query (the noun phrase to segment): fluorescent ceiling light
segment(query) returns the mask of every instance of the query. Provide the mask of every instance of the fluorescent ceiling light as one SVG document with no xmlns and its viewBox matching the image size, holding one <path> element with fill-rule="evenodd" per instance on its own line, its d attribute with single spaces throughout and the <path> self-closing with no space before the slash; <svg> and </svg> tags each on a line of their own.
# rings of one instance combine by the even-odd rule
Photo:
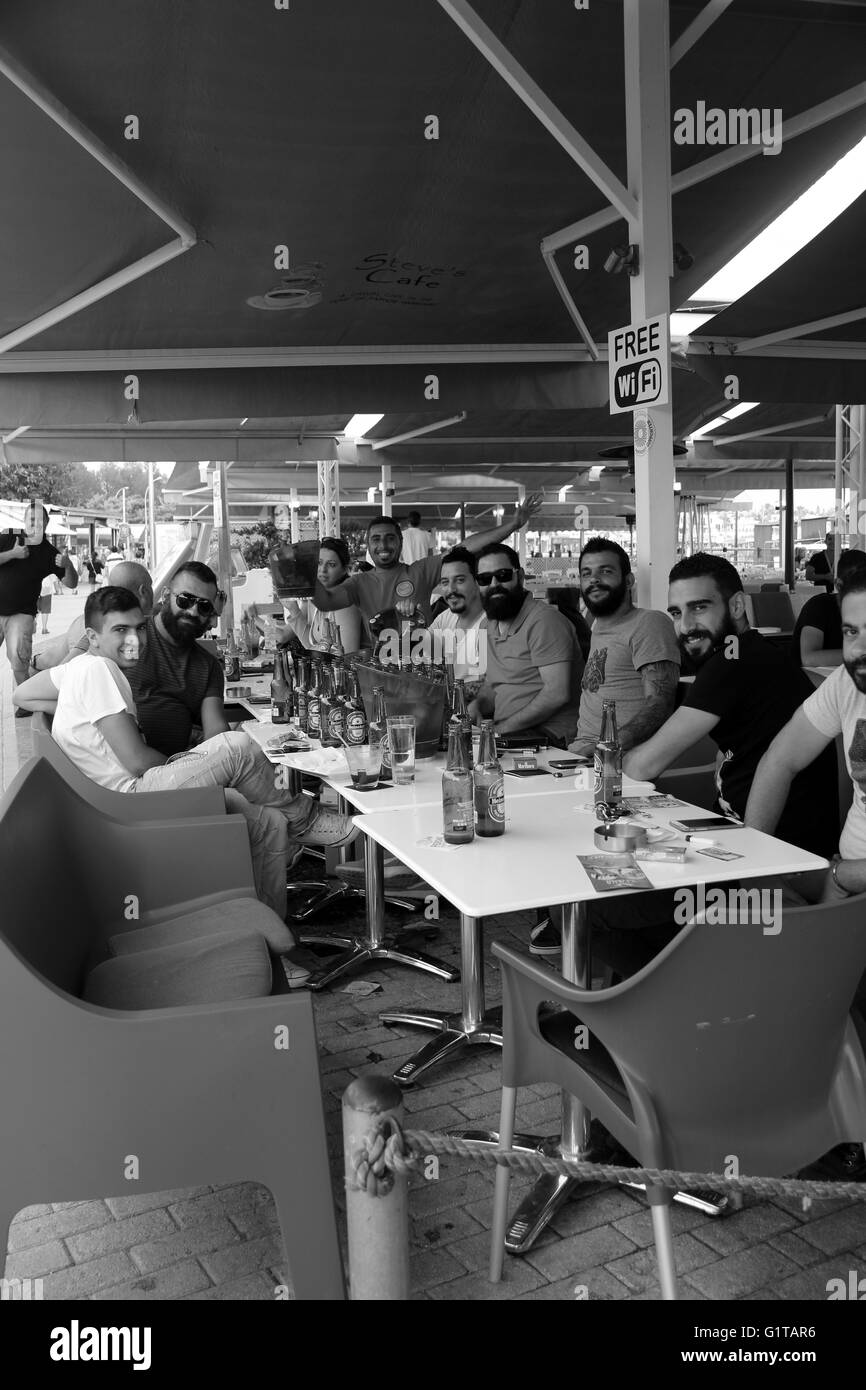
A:
<svg viewBox="0 0 866 1390">
<path fill-rule="evenodd" d="M 808 189 L 713 277 L 697 290 L 690 301 L 709 300 L 729 304 L 740 299 L 800 251 L 866 191 L 866 136 Z"/>
<path fill-rule="evenodd" d="M 461 510 L 459 507 L 458 509 L 455 513 L 453 519 L 458 520 L 460 519 L 461 515 Z"/>
<path fill-rule="evenodd" d="M 572 489 L 572 485 L 566 485 L 559 489 L 558 499 L 560 503 L 565 502 L 567 493 Z"/>
<path fill-rule="evenodd" d="M 685 337 L 696 331 L 706 322 L 713 317 L 713 313 L 694 312 L 675 312 L 670 314 L 670 333 L 672 338 Z"/>
<path fill-rule="evenodd" d="M 741 402 L 691 433 L 689 437 L 692 441 L 702 437 L 709 432 L 717 428 L 724 423 L 730 421 L 755 408 L 760 402 Z"/>
<path fill-rule="evenodd" d="M 372 413 L 370 414 L 355 414 L 346 425 L 343 436 L 348 439 L 360 439 L 371 429 L 383 419 L 383 413 Z"/>
<path fill-rule="evenodd" d="M 367 489 L 367 504 L 373 504 L 375 500 L 375 496 L 378 489 L 376 486 Z"/>
</svg>

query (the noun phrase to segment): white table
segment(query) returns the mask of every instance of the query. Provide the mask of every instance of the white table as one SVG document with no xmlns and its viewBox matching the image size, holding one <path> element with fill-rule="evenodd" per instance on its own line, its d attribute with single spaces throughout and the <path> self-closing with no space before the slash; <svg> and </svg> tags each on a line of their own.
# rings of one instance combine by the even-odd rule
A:
<svg viewBox="0 0 866 1390">
<path fill-rule="evenodd" d="M 384 1012 L 380 1017 L 383 1023 L 416 1024 L 437 1034 L 393 1075 L 398 1084 L 410 1085 L 438 1062 L 472 1044 L 501 1044 L 501 1014 L 484 1008 L 482 917 L 558 903 L 563 904 L 562 959 L 564 978 L 587 988 L 591 982 L 587 920 L 578 907 L 599 897 L 626 897 L 627 893 L 597 895 L 576 855 L 597 853 L 592 837 L 597 818 L 581 797 L 510 798 L 506 803 L 506 834 L 496 839 L 475 839 L 470 845 L 437 849 L 418 842 L 441 833 L 441 816 L 438 806 L 355 818 L 368 837 L 393 853 L 459 909 L 461 922 L 462 1004 L 461 1014 Z M 683 866 L 648 861 L 640 864 L 653 887 L 661 889 L 754 878 L 825 868 L 828 861 L 754 830 L 736 828 L 716 832 L 715 839 L 743 857 L 732 861 L 715 860 L 690 848 Z M 525 1252 L 572 1190 L 574 1179 L 544 1177 L 538 1182 L 512 1222 L 505 1246 L 513 1253 Z M 590 1114 L 573 1096 L 563 1095 L 561 1138 L 552 1150 L 569 1158 L 587 1154 Z M 653 820 L 660 825 L 706 812 L 692 807 L 659 811 Z M 531 1137 L 516 1136 L 515 1144 L 538 1149 L 540 1142 Z M 499 1136 L 479 1136 L 495 1144 Z"/>
</svg>

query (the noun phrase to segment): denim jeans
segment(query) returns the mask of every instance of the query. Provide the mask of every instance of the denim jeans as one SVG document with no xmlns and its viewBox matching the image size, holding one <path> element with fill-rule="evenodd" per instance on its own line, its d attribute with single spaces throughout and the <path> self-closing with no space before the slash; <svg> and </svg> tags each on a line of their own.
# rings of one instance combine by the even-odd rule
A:
<svg viewBox="0 0 866 1390">
<path fill-rule="evenodd" d="M 173 756 L 165 765 L 149 769 L 137 780 L 134 791 L 145 792 L 203 786 L 218 786 L 226 789 L 226 803 L 228 811 L 243 815 L 247 822 L 256 888 L 259 898 L 283 918 L 286 910 L 286 862 L 294 837 L 303 833 L 317 814 L 317 804 L 305 794 L 293 794 L 277 786 L 277 769 L 247 734 L 240 732 L 221 733 L 194 748 Z"/>
<path fill-rule="evenodd" d="M 6 616 L 0 615 L 0 647 L 6 641 L 7 654 L 12 670 L 14 682 L 16 686 L 29 678 L 32 649 L 32 641 L 36 625 L 36 617 L 29 614 L 15 614 Z"/>
</svg>

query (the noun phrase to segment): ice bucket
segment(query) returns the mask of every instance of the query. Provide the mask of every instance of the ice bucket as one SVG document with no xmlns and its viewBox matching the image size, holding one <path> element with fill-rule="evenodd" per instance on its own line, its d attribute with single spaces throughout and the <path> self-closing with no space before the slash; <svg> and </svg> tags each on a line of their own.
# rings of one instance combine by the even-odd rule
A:
<svg viewBox="0 0 866 1390">
<path fill-rule="evenodd" d="M 267 558 L 274 585 L 275 599 L 311 597 L 315 590 L 320 546 L 318 539 L 295 543 L 285 543 L 273 550 Z"/>
<path fill-rule="evenodd" d="M 355 669 L 368 720 L 373 718 L 373 689 L 378 686 L 383 690 L 387 715 L 413 715 L 416 722 L 416 759 L 433 758 L 438 750 L 445 707 L 446 689 L 444 682 L 419 678 L 404 672 L 399 675 L 371 668 L 356 662 Z"/>
</svg>

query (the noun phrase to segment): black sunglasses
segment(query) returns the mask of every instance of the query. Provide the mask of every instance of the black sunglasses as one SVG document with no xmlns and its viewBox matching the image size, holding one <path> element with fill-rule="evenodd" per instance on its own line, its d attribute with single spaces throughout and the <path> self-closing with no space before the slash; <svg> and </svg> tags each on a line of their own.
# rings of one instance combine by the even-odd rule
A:
<svg viewBox="0 0 866 1390">
<path fill-rule="evenodd" d="M 501 584 L 505 584 L 511 582 L 512 576 L 519 572 L 512 568 L 503 568 L 492 572 L 480 573 L 477 576 L 477 584 L 481 587 L 487 587 L 495 581 Z"/>
<path fill-rule="evenodd" d="M 212 601 L 205 598 L 200 598 L 192 594 L 184 592 L 171 594 L 181 611 L 188 611 L 195 607 L 203 617 L 211 617 L 216 611 Z"/>
</svg>

